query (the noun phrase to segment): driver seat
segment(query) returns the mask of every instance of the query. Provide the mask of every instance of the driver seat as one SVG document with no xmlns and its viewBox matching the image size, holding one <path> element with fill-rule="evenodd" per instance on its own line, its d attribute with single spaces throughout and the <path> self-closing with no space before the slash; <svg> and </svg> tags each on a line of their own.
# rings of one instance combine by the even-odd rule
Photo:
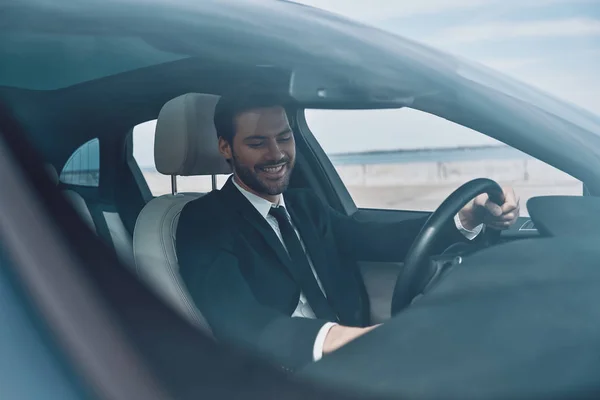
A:
<svg viewBox="0 0 600 400">
<path fill-rule="evenodd" d="M 172 176 L 173 193 L 155 198 L 146 204 L 138 216 L 134 230 L 133 247 L 136 271 L 139 277 L 144 281 L 165 301 L 190 322 L 210 334 L 210 327 L 193 302 L 180 276 L 175 244 L 175 238 L 180 214 L 183 208 L 188 202 L 201 197 L 204 193 L 176 193 L 176 176 L 189 176 L 229 174 L 232 170 L 218 151 L 218 143 L 213 120 L 214 110 L 219 97 L 212 95 L 189 93 L 171 100 L 164 105 L 159 114 L 156 126 L 154 148 L 155 165 L 159 173 Z"/>
</svg>

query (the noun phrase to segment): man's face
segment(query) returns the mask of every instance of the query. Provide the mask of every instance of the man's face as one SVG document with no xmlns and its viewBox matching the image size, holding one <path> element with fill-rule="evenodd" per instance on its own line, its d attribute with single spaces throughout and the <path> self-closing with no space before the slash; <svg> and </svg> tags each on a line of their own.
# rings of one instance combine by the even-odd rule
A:
<svg viewBox="0 0 600 400">
<path fill-rule="evenodd" d="M 285 112 L 282 107 L 270 107 L 251 110 L 238 115 L 234 121 L 236 129 L 232 147 L 221 137 L 220 146 L 222 154 L 233 162 L 234 173 L 240 183 L 259 196 L 271 198 L 280 194 L 286 190 L 295 161 L 295 141 Z"/>
</svg>

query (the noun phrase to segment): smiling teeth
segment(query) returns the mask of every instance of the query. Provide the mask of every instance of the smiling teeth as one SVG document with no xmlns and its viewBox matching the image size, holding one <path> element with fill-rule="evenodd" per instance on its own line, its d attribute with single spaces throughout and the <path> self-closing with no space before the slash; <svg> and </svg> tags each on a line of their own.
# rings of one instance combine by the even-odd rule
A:
<svg viewBox="0 0 600 400">
<path fill-rule="evenodd" d="M 280 166 L 276 167 L 269 167 L 263 168 L 264 170 L 265 171 L 270 173 L 275 172 L 279 172 L 283 167 L 284 166 Z"/>
</svg>

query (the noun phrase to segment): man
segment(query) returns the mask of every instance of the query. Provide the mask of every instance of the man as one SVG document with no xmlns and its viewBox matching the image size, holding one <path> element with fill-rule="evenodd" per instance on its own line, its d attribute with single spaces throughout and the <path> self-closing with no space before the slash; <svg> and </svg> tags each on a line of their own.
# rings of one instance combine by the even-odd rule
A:
<svg viewBox="0 0 600 400">
<path fill-rule="evenodd" d="M 357 261 L 402 261 L 426 219 L 389 223 L 360 222 L 334 211 L 309 190 L 286 190 L 295 164 L 295 141 L 282 102 L 269 96 L 253 94 L 219 99 L 214 118 L 221 154 L 231 163 L 234 173 L 224 187 L 186 205 L 181 214 L 176 239 L 181 275 L 198 307 L 203 313 L 217 338 L 255 349 L 291 369 L 321 358 L 374 328 L 370 324 L 368 299 L 357 265 Z M 505 189 L 505 204 L 498 206 L 489 202 L 486 195 L 480 196 L 462 209 L 455 219 L 455 226 L 446 227 L 445 242 L 440 244 L 440 251 L 455 242 L 472 240 L 482 231 L 484 222 L 490 228 L 505 229 L 515 222 L 519 212 L 519 206 L 512 189 Z"/>
</svg>

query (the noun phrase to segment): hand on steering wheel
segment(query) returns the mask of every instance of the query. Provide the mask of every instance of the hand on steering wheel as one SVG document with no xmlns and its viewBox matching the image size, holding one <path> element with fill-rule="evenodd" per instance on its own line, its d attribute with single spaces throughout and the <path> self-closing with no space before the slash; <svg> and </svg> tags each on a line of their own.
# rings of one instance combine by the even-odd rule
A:
<svg viewBox="0 0 600 400">
<path fill-rule="evenodd" d="M 483 193 L 487 193 L 491 201 L 499 205 L 503 204 L 504 198 L 502 189 L 495 181 L 484 178 L 479 178 L 466 183 L 453 192 L 428 219 L 413 243 L 407 254 L 402 272 L 398 276 L 392 299 L 392 315 L 394 315 L 411 303 L 414 298 L 420 295 L 439 271 L 439 263 L 431 261 L 432 252 L 442 228 L 453 221 L 455 215 L 474 198 Z M 499 237 L 500 230 L 487 230 L 485 239 L 491 243 Z"/>
</svg>

